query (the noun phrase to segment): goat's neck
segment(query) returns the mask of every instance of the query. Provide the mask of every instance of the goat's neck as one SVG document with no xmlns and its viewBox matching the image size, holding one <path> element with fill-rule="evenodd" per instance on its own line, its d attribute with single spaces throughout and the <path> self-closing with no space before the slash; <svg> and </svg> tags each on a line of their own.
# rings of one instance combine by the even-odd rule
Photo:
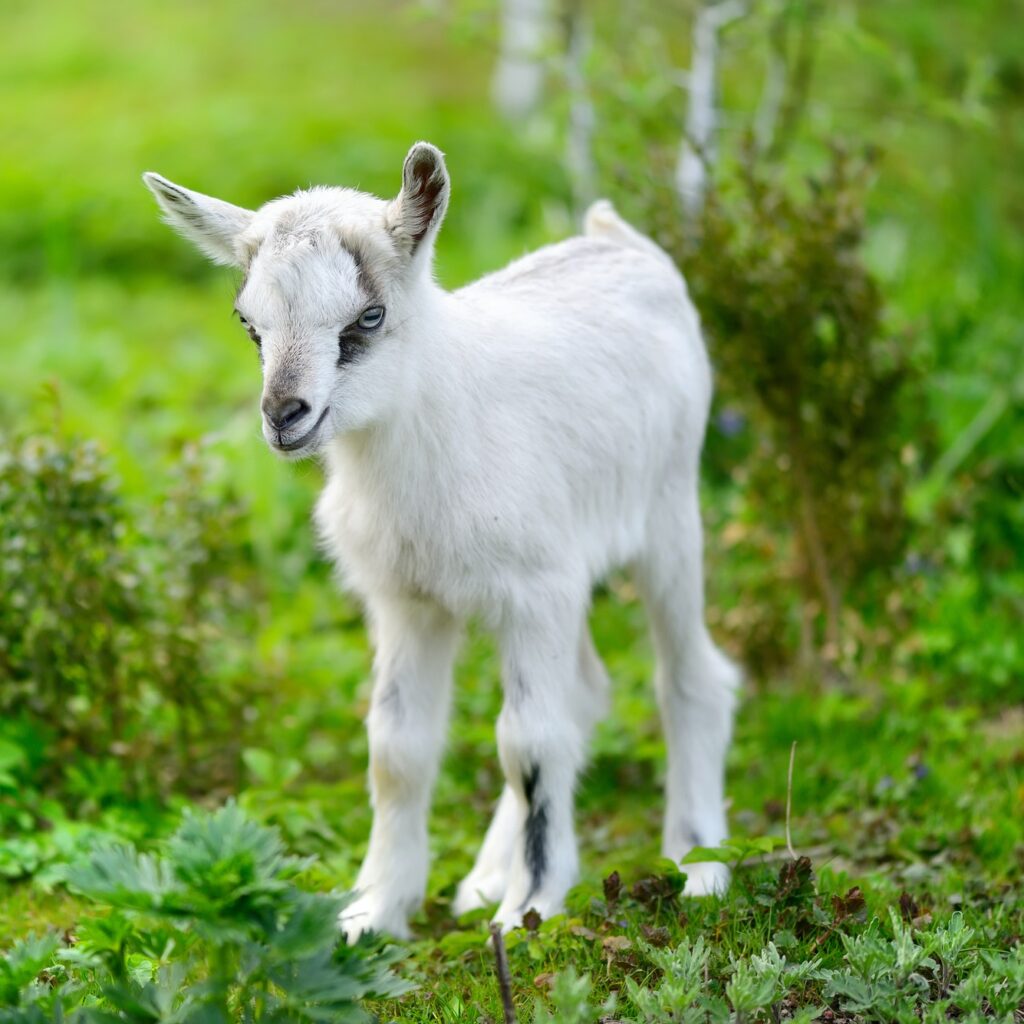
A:
<svg viewBox="0 0 1024 1024">
<path fill-rule="evenodd" d="M 388 414 L 370 427 L 337 437 L 328 465 L 329 471 L 350 472 L 357 467 L 376 476 L 394 471 L 407 475 L 414 465 L 424 470 L 450 447 L 462 417 L 463 390 L 460 384 L 460 360 L 456 351 L 465 341 L 463 335 L 466 330 L 456 300 L 431 280 L 423 280 L 411 296 L 410 308 L 417 311 L 409 317 L 403 355 L 403 374 Z"/>
</svg>

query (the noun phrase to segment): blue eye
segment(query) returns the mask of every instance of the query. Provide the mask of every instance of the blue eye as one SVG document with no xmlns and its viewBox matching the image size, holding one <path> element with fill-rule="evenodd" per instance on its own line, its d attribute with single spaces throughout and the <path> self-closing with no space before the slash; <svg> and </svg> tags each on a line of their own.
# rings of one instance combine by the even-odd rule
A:
<svg viewBox="0 0 1024 1024">
<path fill-rule="evenodd" d="M 356 322 L 357 326 L 363 330 L 373 330 L 379 327 L 383 322 L 385 315 L 385 310 L 383 306 L 370 307 L 362 313 Z"/>
</svg>

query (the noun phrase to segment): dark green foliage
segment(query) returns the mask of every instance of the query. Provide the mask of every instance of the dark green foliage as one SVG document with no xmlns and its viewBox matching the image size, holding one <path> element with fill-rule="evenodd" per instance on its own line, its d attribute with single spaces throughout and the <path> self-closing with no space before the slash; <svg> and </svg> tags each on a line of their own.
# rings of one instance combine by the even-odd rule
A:
<svg viewBox="0 0 1024 1024">
<path fill-rule="evenodd" d="M 675 177 L 688 100 L 677 87 L 693 25 L 691 5 L 593 7 L 595 41 L 590 85 L 599 111 L 595 150 L 603 181 L 621 209 L 673 252 L 686 272 L 710 336 L 718 393 L 703 462 L 709 542 L 710 622 L 731 641 L 757 679 L 788 669 L 797 654 L 823 653 L 847 675 L 923 669 L 937 678 L 956 673 L 948 692 L 1004 701 L 1024 677 L 1024 651 L 1012 622 L 1020 621 L 1021 451 L 1024 447 L 1024 377 L 1021 373 L 1020 288 L 1024 251 L 1016 225 L 1022 208 L 1019 165 L 1024 106 L 1003 72 L 1012 65 L 1002 3 L 953 5 L 937 20 L 920 5 L 830 5 L 808 0 L 749 5 L 718 39 L 719 115 L 706 209 L 692 224 L 679 206 Z"/>
<path fill-rule="evenodd" d="M 92 1024 L 169 1021 L 357 1022 L 370 1019 L 359 1003 L 364 999 L 398 996 L 409 987 L 389 971 L 396 956 L 367 944 L 346 947 L 336 922 L 346 897 L 305 892 L 295 881 L 308 862 L 285 855 L 279 834 L 249 821 L 234 804 L 211 814 L 189 813 L 161 855 L 144 854 L 127 845 L 104 846 L 66 872 L 68 886 L 104 910 L 84 920 L 67 946 L 50 937 L 20 941 L 0 962 L 0 1021 L 75 1020 Z"/>
<path fill-rule="evenodd" d="M 860 257 L 871 162 L 834 147 L 827 171 L 796 190 L 750 146 L 733 178 L 710 194 L 694 236 L 677 235 L 676 248 L 708 332 L 722 396 L 749 416 L 752 437 L 741 476 L 746 514 L 760 528 L 791 536 L 794 544 L 779 546 L 772 573 L 795 578 L 802 592 L 804 614 L 823 626 L 816 641 L 807 622 L 803 641 L 824 642 L 827 656 L 838 661 L 845 605 L 862 605 L 867 585 L 896 568 L 908 536 L 903 503 L 905 472 L 900 460 L 906 422 L 913 418 L 912 362 L 908 338 L 887 335 L 878 287 Z"/>
<path fill-rule="evenodd" d="M 1018 626 L 1024 618 L 1024 558 L 1020 547 L 1024 531 L 1024 401 L 1015 413 L 1005 399 L 1001 404 L 1002 437 L 987 439 L 968 452 L 964 443 L 958 443 L 958 457 L 973 464 L 954 476 L 941 465 L 911 494 L 911 509 L 919 524 L 900 581 L 907 608 L 912 611 L 915 630 L 907 642 L 916 658 L 929 672 L 953 679 L 958 693 L 996 705 L 1020 702 L 1024 677 L 1024 636 Z M 965 434 L 977 434 L 969 427 Z"/>
<path fill-rule="evenodd" d="M 188 767 L 190 785 L 202 786 L 202 760 L 219 746 L 219 771 L 231 770 L 230 751 L 239 734 L 231 719 L 240 694 L 232 691 L 232 672 L 239 672 L 237 638 L 251 621 L 255 579 L 239 540 L 241 512 L 231 498 L 209 496 L 203 466 L 194 447 L 184 450 L 178 464 L 178 480 L 158 509 L 128 506 L 96 444 L 73 441 L 56 434 L 0 442 L 0 709 L 37 742 L 35 781 L 62 782 L 94 805 L 129 788 L 139 792 L 165 787 Z M 39 758 L 39 746 L 56 754 L 87 753 L 94 759 L 66 767 L 66 757 Z M 202 720 L 203 743 L 194 743 L 192 733 Z M 235 651 L 225 657 L 227 639 L 234 639 Z M 220 735 L 210 728 L 211 719 L 221 721 Z"/>
</svg>

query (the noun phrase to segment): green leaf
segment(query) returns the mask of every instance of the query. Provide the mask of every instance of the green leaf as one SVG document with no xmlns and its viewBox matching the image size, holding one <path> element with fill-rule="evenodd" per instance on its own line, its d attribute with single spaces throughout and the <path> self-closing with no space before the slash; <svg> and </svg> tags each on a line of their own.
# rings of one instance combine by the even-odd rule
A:
<svg viewBox="0 0 1024 1024">
<path fill-rule="evenodd" d="M 692 849 L 679 861 L 682 865 L 705 862 L 713 862 L 729 864 L 738 864 L 754 857 L 766 855 L 784 845 L 784 839 L 774 836 L 764 836 L 760 837 L 730 839 L 713 848 L 699 846 Z"/>
</svg>

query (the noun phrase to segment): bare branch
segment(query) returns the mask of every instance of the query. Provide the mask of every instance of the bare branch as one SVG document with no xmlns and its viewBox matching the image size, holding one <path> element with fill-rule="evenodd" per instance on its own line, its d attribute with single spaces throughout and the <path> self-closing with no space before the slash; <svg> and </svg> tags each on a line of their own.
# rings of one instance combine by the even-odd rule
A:
<svg viewBox="0 0 1024 1024">
<path fill-rule="evenodd" d="M 787 779 L 786 815 L 785 820 L 785 830 L 786 844 L 790 857 L 794 860 L 798 859 L 796 853 L 792 844 L 790 827 L 791 819 L 793 774 L 797 741 L 794 740 L 791 747 Z"/>
<path fill-rule="evenodd" d="M 764 84 L 754 123 L 754 135 L 758 152 L 764 153 L 772 146 L 779 117 L 786 91 L 787 79 L 787 67 L 785 43 L 785 13 L 777 17 L 771 31 Z"/>
<path fill-rule="evenodd" d="M 779 112 L 777 126 L 767 153 L 770 158 L 779 160 L 788 147 L 806 107 L 813 73 L 817 25 L 821 12 L 821 4 L 816 0 L 810 0 L 804 10 L 796 45 L 796 55 L 791 59 L 786 57 L 786 62 L 789 67 L 789 78 Z"/>
</svg>

